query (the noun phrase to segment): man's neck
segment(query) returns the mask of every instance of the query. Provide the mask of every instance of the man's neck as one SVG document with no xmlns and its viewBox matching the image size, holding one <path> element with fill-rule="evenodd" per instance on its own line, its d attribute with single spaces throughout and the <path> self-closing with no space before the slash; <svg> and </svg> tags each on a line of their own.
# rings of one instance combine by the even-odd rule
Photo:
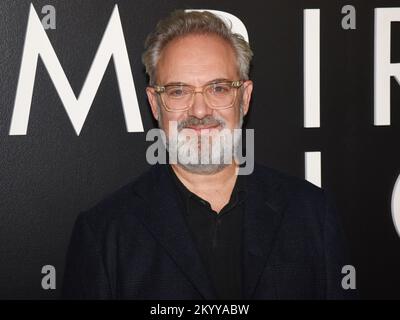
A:
<svg viewBox="0 0 400 320">
<path fill-rule="evenodd" d="M 236 181 L 239 168 L 237 164 L 233 163 L 214 174 L 205 175 L 192 173 L 175 164 L 171 164 L 171 166 L 179 180 L 193 193 L 209 202 L 215 211 L 219 212 L 225 204 L 229 202 L 230 197 Z"/>
</svg>

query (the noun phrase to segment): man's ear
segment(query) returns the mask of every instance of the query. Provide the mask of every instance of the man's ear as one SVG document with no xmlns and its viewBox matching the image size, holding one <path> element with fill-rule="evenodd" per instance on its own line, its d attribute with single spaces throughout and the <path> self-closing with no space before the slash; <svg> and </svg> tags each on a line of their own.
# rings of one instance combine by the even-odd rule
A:
<svg viewBox="0 0 400 320">
<path fill-rule="evenodd" d="M 253 83 L 251 80 L 247 80 L 243 85 L 243 99 L 242 97 L 243 105 L 243 114 L 246 115 L 249 109 L 250 102 L 253 88 Z"/>
<path fill-rule="evenodd" d="M 158 108 L 158 102 L 157 95 L 153 87 L 147 87 L 146 90 L 147 97 L 150 105 L 153 116 L 157 121 L 159 119 Z"/>
</svg>

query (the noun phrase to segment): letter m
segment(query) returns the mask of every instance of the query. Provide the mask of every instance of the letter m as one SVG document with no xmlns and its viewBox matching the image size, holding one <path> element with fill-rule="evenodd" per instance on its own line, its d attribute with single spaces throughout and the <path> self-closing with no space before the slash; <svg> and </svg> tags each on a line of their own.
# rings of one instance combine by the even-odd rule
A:
<svg viewBox="0 0 400 320">
<path fill-rule="evenodd" d="M 144 132 L 133 79 L 117 4 L 115 6 L 94 59 L 78 98 L 75 95 L 46 33 L 32 4 L 31 3 L 19 78 L 9 135 L 26 135 L 28 124 L 37 65 L 39 54 L 61 100 L 77 135 L 79 135 L 110 60 L 113 57 L 126 125 L 128 132 Z"/>
</svg>

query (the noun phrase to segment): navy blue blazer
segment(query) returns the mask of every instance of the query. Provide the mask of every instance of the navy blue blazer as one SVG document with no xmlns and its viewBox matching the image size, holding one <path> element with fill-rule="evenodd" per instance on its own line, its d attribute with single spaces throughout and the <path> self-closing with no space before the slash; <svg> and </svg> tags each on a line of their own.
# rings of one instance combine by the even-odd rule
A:
<svg viewBox="0 0 400 320">
<path fill-rule="evenodd" d="M 168 174 L 166 165 L 155 165 L 135 181 L 127 185 L 89 210 L 79 215 L 76 221 L 68 250 L 64 275 L 62 297 L 68 299 L 215 299 L 216 295 L 202 263 L 197 249 L 187 227 L 178 202 L 179 195 Z M 341 285 L 344 276 L 341 272 L 343 265 L 352 264 L 345 257 L 343 235 L 331 202 L 323 190 L 301 179 L 289 176 L 264 166 L 256 164 L 253 173 L 246 177 L 247 195 L 245 206 L 243 236 L 243 299 L 342 299 L 354 297 L 352 290 L 344 290 Z"/>
</svg>

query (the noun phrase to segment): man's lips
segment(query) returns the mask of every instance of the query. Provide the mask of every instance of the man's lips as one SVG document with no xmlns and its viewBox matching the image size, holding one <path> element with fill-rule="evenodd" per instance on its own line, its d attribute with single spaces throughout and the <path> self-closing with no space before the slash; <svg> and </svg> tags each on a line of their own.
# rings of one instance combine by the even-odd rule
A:
<svg viewBox="0 0 400 320">
<path fill-rule="evenodd" d="M 197 131 L 199 131 L 207 129 L 215 129 L 219 127 L 221 125 L 217 124 L 215 124 L 213 125 L 194 126 L 188 126 L 184 128 L 189 129 L 191 129 Z"/>
</svg>

